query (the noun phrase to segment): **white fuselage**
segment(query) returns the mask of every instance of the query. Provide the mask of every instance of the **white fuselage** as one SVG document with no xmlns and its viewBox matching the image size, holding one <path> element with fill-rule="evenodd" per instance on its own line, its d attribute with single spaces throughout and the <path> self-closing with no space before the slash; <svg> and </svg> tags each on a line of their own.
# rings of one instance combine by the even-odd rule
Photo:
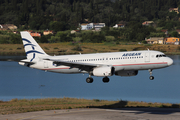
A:
<svg viewBox="0 0 180 120">
<path fill-rule="evenodd" d="M 174 61 L 170 58 L 165 56 L 164 53 L 157 51 L 145 50 L 147 51 L 137 51 L 121 52 L 105 53 L 89 54 L 69 55 L 55 56 L 51 56 L 47 55 L 44 51 L 34 39 L 27 31 L 20 31 L 27 59 L 21 60 L 18 64 L 23 65 L 29 67 L 47 71 L 61 73 L 87 73 L 90 75 L 89 76 L 86 80 L 87 83 L 92 83 L 94 79 L 90 76 L 94 76 L 105 77 L 102 79 L 104 83 L 110 82 L 108 77 L 114 75 L 114 74 L 120 76 L 134 76 L 138 74 L 138 70 L 148 70 L 150 74 L 150 80 L 154 80 L 154 76 L 152 76 L 152 70 L 155 69 L 162 68 L 170 66 L 173 62 Z"/>
<path fill-rule="evenodd" d="M 146 50 L 147 51 L 140 51 L 120 52 L 107 53 L 87 54 L 70 55 L 56 56 L 49 56 L 49 58 L 57 60 L 60 60 L 75 63 L 91 63 L 99 65 L 106 65 L 113 66 L 115 69 L 115 71 L 137 70 L 142 70 L 155 69 L 162 68 L 170 66 L 173 62 L 171 58 L 165 56 L 162 52 Z M 52 72 L 67 73 L 87 73 L 87 71 L 82 71 L 78 68 L 74 68 L 73 66 L 67 66 L 54 64 L 54 62 L 52 61 L 45 60 L 41 58 L 35 58 L 37 59 L 33 60 L 37 62 L 29 67 L 34 68 Z"/>
</svg>

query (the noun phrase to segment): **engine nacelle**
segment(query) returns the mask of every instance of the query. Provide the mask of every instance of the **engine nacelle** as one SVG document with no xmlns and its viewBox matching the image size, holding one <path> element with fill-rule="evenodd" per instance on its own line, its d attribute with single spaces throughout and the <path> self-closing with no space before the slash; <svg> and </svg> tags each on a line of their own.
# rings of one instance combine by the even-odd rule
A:
<svg viewBox="0 0 180 120">
<path fill-rule="evenodd" d="M 138 74 L 138 70 L 128 70 L 130 71 L 126 70 L 128 71 L 119 71 L 115 72 L 115 75 L 120 76 L 136 76 Z"/>
<path fill-rule="evenodd" d="M 94 76 L 104 77 L 107 76 L 112 76 L 114 73 L 114 67 L 110 66 L 100 66 L 102 67 L 98 67 L 94 68 L 94 70 L 92 72 Z"/>
</svg>

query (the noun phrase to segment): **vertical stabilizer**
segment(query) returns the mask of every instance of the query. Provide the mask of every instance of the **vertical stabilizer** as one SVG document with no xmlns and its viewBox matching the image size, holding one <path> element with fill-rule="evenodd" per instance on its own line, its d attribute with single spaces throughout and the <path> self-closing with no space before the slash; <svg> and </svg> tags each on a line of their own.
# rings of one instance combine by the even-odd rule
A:
<svg viewBox="0 0 180 120">
<path fill-rule="evenodd" d="M 48 56 L 44 51 L 38 44 L 34 39 L 29 33 L 30 32 L 24 31 L 22 31 L 21 33 L 20 31 L 22 39 L 24 47 L 26 53 L 27 59 L 29 59 L 31 63 L 35 58 L 41 57 Z"/>
</svg>

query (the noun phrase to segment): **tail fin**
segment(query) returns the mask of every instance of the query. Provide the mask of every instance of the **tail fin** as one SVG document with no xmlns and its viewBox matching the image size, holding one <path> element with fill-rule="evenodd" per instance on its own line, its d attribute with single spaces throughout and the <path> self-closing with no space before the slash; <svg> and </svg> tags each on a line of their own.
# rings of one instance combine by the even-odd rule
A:
<svg viewBox="0 0 180 120">
<path fill-rule="evenodd" d="M 22 31 L 21 33 L 20 31 L 22 39 L 24 47 L 26 53 L 27 59 L 29 59 L 31 63 L 35 58 L 41 57 L 48 56 L 44 51 L 38 44 L 34 39 L 29 33 L 30 32 L 24 31 Z"/>
</svg>

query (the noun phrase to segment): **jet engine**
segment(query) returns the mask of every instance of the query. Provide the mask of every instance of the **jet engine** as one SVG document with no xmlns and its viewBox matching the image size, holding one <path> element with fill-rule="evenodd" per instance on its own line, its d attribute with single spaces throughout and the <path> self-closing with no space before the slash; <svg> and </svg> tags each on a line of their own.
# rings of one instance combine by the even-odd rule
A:
<svg viewBox="0 0 180 120">
<path fill-rule="evenodd" d="M 131 70 L 127 71 L 119 71 L 115 72 L 115 75 L 120 76 L 136 76 L 138 74 L 138 70 Z"/>
<path fill-rule="evenodd" d="M 102 67 L 98 67 L 94 68 L 92 72 L 94 76 L 104 77 L 105 76 L 112 76 L 113 75 L 115 70 L 114 71 L 114 67 L 110 66 L 100 66 Z"/>
</svg>

